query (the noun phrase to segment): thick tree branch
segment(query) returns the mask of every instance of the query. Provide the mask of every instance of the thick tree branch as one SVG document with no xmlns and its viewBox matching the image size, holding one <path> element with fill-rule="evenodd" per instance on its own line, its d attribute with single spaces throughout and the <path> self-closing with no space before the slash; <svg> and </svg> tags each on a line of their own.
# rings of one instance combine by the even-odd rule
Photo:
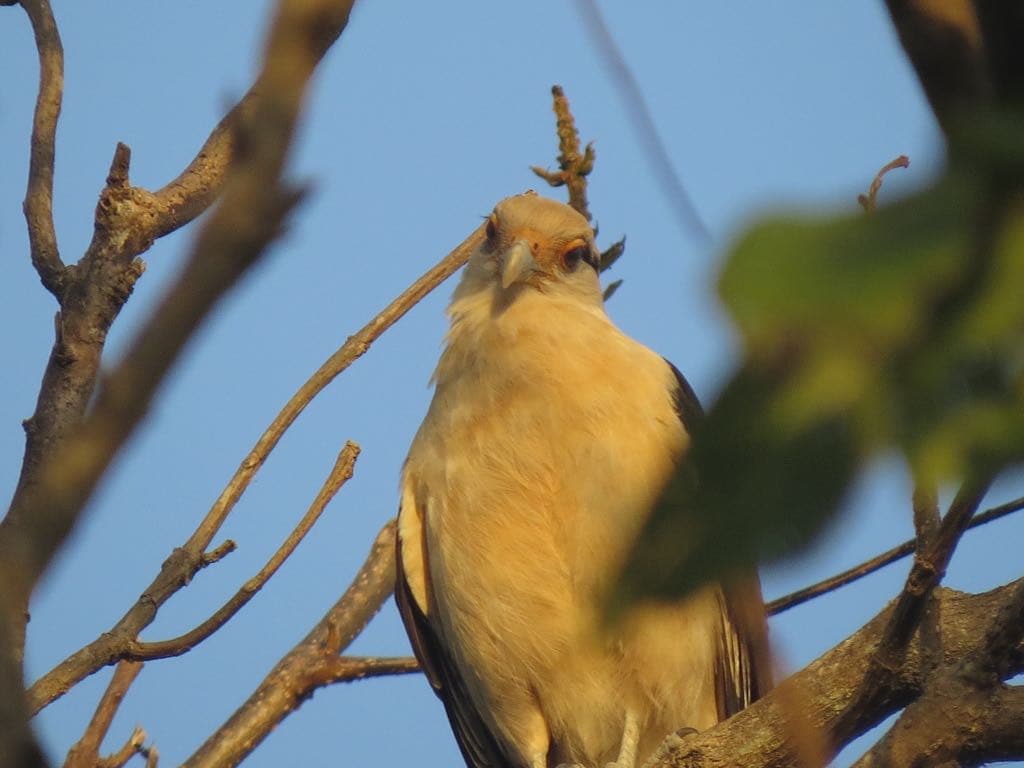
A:
<svg viewBox="0 0 1024 768">
<path fill-rule="evenodd" d="M 53 185 L 55 158 L 55 136 L 61 108 L 63 85 L 63 49 L 58 29 L 48 0 L 22 0 L 21 4 L 29 17 L 33 29 L 39 60 L 40 80 L 33 122 L 27 191 L 23 206 L 28 231 L 32 262 L 45 288 L 59 299 L 63 293 L 65 270 L 59 254 L 53 216 Z"/>
<path fill-rule="evenodd" d="M 779 698 L 802 703 L 805 720 L 824 736 L 832 754 L 849 741 L 922 694 L 930 670 L 918 636 L 912 638 L 898 666 L 888 671 L 881 683 L 881 694 L 873 699 L 871 708 L 857 710 L 853 718 L 847 713 L 856 706 L 862 682 L 893 615 L 896 604 L 890 605 L 860 630 L 783 683 L 786 690 L 776 690 L 732 718 L 703 733 L 682 737 L 670 737 L 647 765 L 651 768 L 707 768 L 743 765 L 747 768 L 788 768 L 794 764 L 793 745 L 789 742 L 785 708 Z M 1024 579 L 983 594 L 969 595 L 942 588 L 935 589 L 929 600 L 935 602 L 942 639 L 942 660 L 949 665 L 987 649 L 987 640 L 976 629 L 1015 600 Z M 1012 651 L 1005 674 L 1012 675 L 1024 669 L 1024 650 L 1019 643 Z"/>
<path fill-rule="evenodd" d="M 183 768 L 226 768 L 236 765 L 257 746 L 281 720 L 301 705 L 318 687 L 341 680 L 359 679 L 370 674 L 397 674 L 413 671 L 408 659 L 364 660 L 338 658 L 340 654 L 364 628 L 393 590 L 394 578 L 395 521 L 391 520 L 380 532 L 365 562 L 344 595 L 325 615 L 304 639 L 284 656 L 239 709 L 183 764 Z"/>
<path fill-rule="evenodd" d="M 1001 681 L 1017 670 L 1024 629 L 1024 580 L 1012 586 L 1005 601 L 992 615 L 984 618 L 983 643 L 954 662 L 947 663 L 930 676 L 922 696 L 908 706 L 891 729 L 855 764 L 855 768 L 887 768 L 913 764 L 921 766 L 976 765 L 982 762 L 1024 758 L 1024 703 L 1020 689 L 1003 686 Z"/>
<path fill-rule="evenodd" d="M 156 642 L 131 642 L 125 657 L 140 660 L 149 660 L 177 656 L 185 653 L 207 638 L 219 629 L 247 604 L 277 571 L 319 519 L 323 511 L 340 489 L 352 476 L 359 449 L 355 443 L 348 442 L 340 453 L 328 476 L 304 516 L 286 539 L 259 572 L 242 586 L 227 602 L 205 621 L 191 631 L 173 639 Z"/>
</svg>

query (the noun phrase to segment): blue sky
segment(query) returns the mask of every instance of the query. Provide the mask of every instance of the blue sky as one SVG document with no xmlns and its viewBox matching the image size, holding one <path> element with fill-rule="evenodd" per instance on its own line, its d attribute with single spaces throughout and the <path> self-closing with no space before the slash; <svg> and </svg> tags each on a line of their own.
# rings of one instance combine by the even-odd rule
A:
<svg viewBox="0 0 1024 768">
<path fill-rule="evenodd" d="M 291 178 L 313 182 L 314 193 L 293 218 L 288 234 L 220 307 L 194 341 L 37 595 L 29 628 L 28 669 L 33 678 L 113 624 L 146 584 L 172 548 L 186 538 L 277 409 L 319 364 L 376 311 L 465 236 L 500 198 L 541 184 L 527 166 L 553 165 L 556 152 L 549 88 L 564 85 L 585 139 L 594 139 L 598 158 L 589 193 L 604 245 L 625 234 L 628 250 L 611 275 L 626 281 L 608 308 L 620 327 L 673 360 L 708 402 L 736 359 L 735 339 L 714 295 L 714 279 L 729 244 L 757 217 L 783 211 L 850 211 L 878 167 L 902 152 L 913 164 L 887 179 L 883 200 L 924 185 L 941 170 L 941 137 L 879 1 L 867 3 L 601 3 L 610 29 L 640 84 L 671 160 L 713 237 L 708 245 L 681 231 L 608 70 L 569 2 L 431 4 L 382 0 L 358 4 L 349 27 L 318 72 L 291 165 Z M 346 438 L 363 446 L 355 476 L 271 584 L 223 630 L 185 657 L 146 665 L 114 724 L 111 740 L 120 743 L 135 722 L 146 728 L 169 766 L 186 758 L 338 597 L 361 562 L 376 531 L 396 510 L 400 463 L 429 401 L 428 379 L 439 350 L 450 282 L 431 295 L 316 401 L 283 441 L 221 532 L 241 547 L 168 603 L 144 638 L 161 640 L 193 627 L 255 572 L 306 508 Z M 65 261 L 79 259 L 91 236 L 92 212 L 117 140 L 132 146 L 132 182 L 155 189 L 177 174 L 253 76 L 269 3 L 235 0 L 56 4 L 66 52 L 66 97 L 58 139 L 55 202 L 57 229 Z M 20 421 L 30 415 L 51 339 L 54 304 L 31 270 L 21 209 L 37 68 L 29 25 L 17 7 L 0 9 L 0 164 L 0 249 L 5 257 L 0 303 L 5 374 L 0 385 L 0 486 L 13 489 L 23 446 Z M 450 765 L 459 761 L 440 706 L 420 677 L 363 682 L 321 691 L 267 739 L 247 764 Z M 910 536 L 909 485 L 898 459 L 880 460 L 852 493 L 848 511 L 810 553 L 764 572 L 766 594 L 773 597 L 845 568 Z M 796 669 L 860 626 L 898 592 L 906 567 L 896 566 L 828 599 L 792 611 L 772 623 L 781 668 Z M 946 581 L 962 589 L 984 589 L 1014 578 L 1024 521 L 1009 521 L 968 535 Z M 159 241 L 144 257 L 149 267 L 110 336 L 107 361 L 113 361 L 180 266 L 193 233 L 190 229 Z M 56 760 L 81 733 L 110 671 L 95 676 L 38 717 L 39 736 Z M 409 652 L 391 602 L 352 650 L 383 655 Z M 1020 477 L 1003 482 L 988 499 L 993 505 L 1024 492 Z"/>
</svg>

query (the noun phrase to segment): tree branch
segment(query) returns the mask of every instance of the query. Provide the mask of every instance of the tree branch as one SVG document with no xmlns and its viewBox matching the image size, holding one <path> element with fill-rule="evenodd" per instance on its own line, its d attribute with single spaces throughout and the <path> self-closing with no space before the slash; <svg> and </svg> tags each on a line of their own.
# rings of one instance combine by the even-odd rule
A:
<svg viewBox="0 0 1024 768">
<path fill-rule="evenodd" d="M 973 765 L 983 762 L 1024 758 L 1024 701 L 1021 689 L 1004 687 L 1000 682 L 1018 669 L 1021 639 L 1024 635 L 1024 580 L 1012 586 L 1005 601 L 993 614 L 981 620 L 987 628 L 979 646 L 930 675 L 922 696 L 908 706 L 890 730 L 855 764 L 855 768 L 876 768 L 914 764 L 922 766 Z"/>
<path fill-rule="evenodd" d="M 63 85 L 63 50 L 59 32 L 48 0 L 22 0 L 21 4 L 29 18 L 33 29 L 39 59 L 40 81 L 33 122 L 27 191 L 23 207 L 28 231 L 32 262 L 44 287 L 59 300 L 64 290 L 65 268 L 60 257 L 54 224 L 52 203 L 55 156 L 55 136 L 61 108 Z"/>
<path fill-rule="evenodd" d="M 70 656 L 34 683 L 28 692 L 29 707 L 33 714 L 61 696 L 75 684 L 105 666 L 125 657 L 132 643 L 143 629 L 153 621 L 161 606 L 190 581 L 197 571 L 210 560 L 206 549 L 253 478 L 286 431 L 315 397 L 332 381 L 368 350 L 373 342 L 405 315 L 411 308 L 464 264 L 474 250 L 483 242 L 485 225 L 481 224 L 460 244 L 412 284 L 333 353 L 290 399 L 256 442 L 187 542 L 174 550 L 164 563 L 158 575 L 112 629 Z"/>
<path fill-rule="evenodd" d="M 319 687 L 337 683 L 355 681 L 377 676 L 387 676 L 417 673 L 421 669 L 416 659 L 412 657 L 353 657 L 339 656 L 324 660 L 316 669 L 316 681 Z"/>
<path fill-rule="evenodd" d="M 99 750 L 121 703 L 143 666 L 142 662 L 124 661 L 117 666 L 85 732 L 81 738 L 69 751 L 63 768 L 95 768 L 100 762 Z M 123 748 L 110 759 L 110 765 L 123 765 L 132 755 L 140 753 L 146 738 L 145 732 L 140 728 L 136 728 Z"/>
<path fill-rule="evenodd" d="M 26 209 L 33 260 L 46 287 L 57 295 L 61 305 L 55 324 L 56 336 L 32 417 L 25 422 L 26 444 L 21 474 L 7 515 L 0 525 L 0 553 L 21 550 L 19 557 L 46 565 L 53 542 L 31 542 L 40 529 L 50 529 L 57 544 L 64 538 L 66 523 L 28 521 L 31 498 L 41 480 L 42 466 L 80 423 L 93 396 L 106 335 L 146 266 L 137 257 L 157 238 L 187 223 L 208 207 L 218 195 L 236 151 L 239 125 L 250 123 L 259 106 L 269 103 L 265 96 L 280 85 L 264 71 L 244 99 L 216 126 L 201 151 L 180 176 L 155 194 L 129 184 L 130 149 L 119 143 L 97 206 L 93 241 L 77 265 L 64 269 L 58 256 L 51 209 L 55 130 L 59 112 L 62 71 L 61 43 L 47 0 L 27 0 L 23 4 L 33 24 L 41 63 L 41 85 L 33 130 L 32 153 Z M 26 578 L 3 592 L 0 608 L 16 618 L 4 623 L 9 632 L 0 646 L 9 649 L 14 665 L 21 666 L 28 595 L 35 581 L 37 564 L 26 571 Z M 340 2 L 324 9 L 318 27 L 305 39 L 306 66 L 315 66 L 344 28 L 351 3 Z"/>
<path fill-rule="evenodd" d="M 187 652 L 218 630 L 255 596 L 292 553 L 320 517 L 323 511 L 340 489 L 352 476 L 359 449 L 355 443 L 347 442 L 314 500 L 299 523 L 270 559 L 253 578 L 248 581 L 220 608 L 204 622 L 189 632 L 172 639 L 156 642 L 131 642 L 125 657 L 138 660 L 150 660 L 181 655 Z"/>
<path fill-rule="evenodd" d="M 183 768 L 228 768 L 236 765 L 263 741 L 274 727 L 299 706 L 319 687 L 336 681 L 360 679 L 373 672 L 377 674 L 395 674 L 413 671 L 408 660 L 396 659 L 358 660 L 337 657 L 366 626 L 392 592 L 394 584 L 395 523 L 392 519 L 379 533 L 364 564 L 345 593 L 308 634 L 280 660 L 242 706 L 183 764 Z"/>
<path fill-rule="evenodd" d="M 869 708 L 857 709 L 851 717 L 850 710 L 856 708 L 862 681 L 896 609 L 893 603 L 861 629 L 780 685 L 783 691 L 776 690 L 728 720 L 700 734 L 669 737 L 646 768 L 712 768 L 741 765 L 747 768 L 790 768 L 795 760 L 782 700 L 802 702 L 803 713 L 811 727 L 822 733 L 832 753 L 923 693 L 930 669 L 918 635 L 912 638 L 899 664 L 881 680 L 881 694 L 873 699 Z M 965 657 L 986 651 L 986 639 L 976 629 L 1005 607 L 1013 603 L 1024 579 L 983 594 L 970 595 L 938 587 L 928 599 L 936 604 L 944 663 L 952 664 Z M 1006 671 L 1010 676 L 1024 669 L 1024 649 L 1018 644 L 1012 651 Z"/>
<path fill-rule="evenodd" d="M 860 710 L 870 710 L 875 707 L 877 698 L 885 696 L 884 683 L 899 665 L 910 641 L 920 624 L 928 599 L 943 577 L 957 544 L 989 487 L 990 479 L 979 481 L 968 481 L 964 483 L 933 535 L 928 536 L 928 529 L 932 524 L 927 511 L 918 511 L 914 516 L 919 535 L 918 546 L 912 567 L 876 651 L 860 685 L 860 692 L 857 700 L 845 715 L 854 720 L 860 717 Z M 928 647 L 927 652 L 937 653 L 938 649 Z"/>
<path fill-rule="evenodd" d="M 160 306 L 137 335 L 126 356 L 107 379 L 89 416 L 41 463 L 37 483 L 27 490 L 17 508 L 17 535 L 4 537 L 0 551 L 4 579 L 15 594 L 27 596 L 73 525 L 107 466 L 143 417 L 160 383 L 191 335 L 219 299 L 262 254 L 267 245 L 278 236 L 284 219 L 302 195 L 283 186 L 280 180 L 291 137 L 314 61 L 304 45 L 319 34 L 323 12 L 297 1 L 283 4 L 282 13 L 271 32 L 262 78 L 267 87 L 262 90 L 250 122 L 242 128 L 247 150 L 234 167 L 221 205 L 201 231 L 185 269 Z M 120 184 L 117 157 L 110 177 L 115 187 Z"/>
</svg>

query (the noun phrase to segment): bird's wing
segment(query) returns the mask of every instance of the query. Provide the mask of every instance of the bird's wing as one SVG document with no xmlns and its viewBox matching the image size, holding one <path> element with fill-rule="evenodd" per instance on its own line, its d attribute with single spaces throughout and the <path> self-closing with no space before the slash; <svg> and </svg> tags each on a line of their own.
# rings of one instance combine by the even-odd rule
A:
<svg viewBox="0 0 1024 768">
<path fill-rule="evenodd" d="M 725 720 L 751 704 L 765 694 L 771 687 L 771 662 L 767 640 L 767 627 L 759 579 L 755 572 L 728 584 L 723 584 L 720 594 L 721 622 L 715 673 L 716 700 L 719 720 Z"/>
<path fill-rule="evenodd" d="M 426 543 L 418 511 L 403 508 L 411 501 L 409 495 L 404 495 L 396 546 L 396 602 L 416 657 L 433 689 L 443 703 L 461 752 L 469 768 L 511 768 L 511 763 L 502 751 L 492 733 L 477 711 L 457 667 L 438 639 L 437 633 L 428 615 L 430 599 Z M 422 605 L 416 595 L 427 601 Z"/>
<path fill-rule="evenodd" d="M 756 571 L 722 585 L 719 595 L 721 623 L 718 637 L 715 676 L 716 701 L 720 720 L 726 719 L 758 699 L 771 688 L 771 663 L 767 638 L 767 627 L 760 584 Z M 672 392 L 676 411 L 687 433 L 692 436 L 703 419 L 703 410 L 694 391 L 680 371 L 669 362 L 676 379 L 676 389 Z"/>
</svg>

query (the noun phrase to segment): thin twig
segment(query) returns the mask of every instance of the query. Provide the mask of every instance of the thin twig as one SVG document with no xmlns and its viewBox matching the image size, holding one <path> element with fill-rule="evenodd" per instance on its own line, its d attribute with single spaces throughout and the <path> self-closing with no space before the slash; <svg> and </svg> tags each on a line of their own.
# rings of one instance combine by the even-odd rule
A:
<svg viewBox="0 0 1024 768">
<path fill-rule="evenodd" d="M 142 662 L 132 661 L 122 661 L 117 666 L 106 689 L 99 702 L 91 720 L 81 738 L 69 751 L 63 768 L 94 768 L 100 760 L 99 749 L 108 732 L 114 717 L 130 687 L 142 669 Z M 137 753 L 145 739 L 145 733 L 137 728 L 125 746 L 132 745 L 129 755 Z"/>
<path fill-rule="evenodd" d="M 183 768 L 227 768 L 236 765 L 257 747 L 268 734 L 318 688 L 336 680 L 340 662 L 338 657 L 366 625 L 393 591 L 395 575 L 395 520 L 390 520 L 379 533 L 362 567 L 345 593 L 306 636 L 281 659 L 237 711 L 183 764 Z M 395 674 L 411 671 L 404 660 L 387 660 L 380 663 Z"/>
<path fill-rule="evenodd" d="M 993 71 L 986 59 L 986 45 L 973 0 L 946 0 L 942 2 L 908 2 L 904 0 L 886 0 L 886 5 L 901 43 L 916 72 L 939 123 L 947 134 L 957 123 L 989 102 L 995 89 L 992 80 Z M 1014 4 L 1005 4 L 1007 10 Z"/>
<path fill-rule="evenodd" d="M 897 168 L 908 168 L 910 163 L 909 158 L 905 155 L 902 154 L 882 167 L 875 176 L 866 195 L 862 194 L 858 196 L 857 200 L 867 213 L 873 213 L 877 207 L 877 197 L 883 182 L 884 176 L 889 172 Z"/>
<path fill-rule="evenodd" d="M 640 137 L 640 141 L 648 159 L 650 168 L 668 200 L 682 230 L 694 237 L 703 245 L 710 242 L 710 235 L 698 212 L 675 170 L 668 152 L 660 137 L 639 83 L 631 71 L 608 28 L 595 0 L 577 0 L 577 6 L 583 21 L 615 82 L 626 104 L 626 111 Z"/>
<path fill-rule="evenodd" d="M 913 553 L 916 539 L 910 539 L 856 566 L 814 584 L 768 602 L 766 607 L 769 615 L 775 615 L 854 582 Z M 986 510 L 971 519 L 967 529 L 975 528 L 1024 509 L 1024 496 L 1002 505 Z"/>
<path fill-rule="evenodd" d="M 23 208 L 27 224 L 32 262 L 45 288 L 60 300 L 63 293 L 65 267 L 60 258 L 53 216 L 53 187 L 55 156 L 55 136 L 61 108 L 63 85 L 63 50 L 59 32 L 48 0 L 22 0 L 21 4 L 29 18 L 33 29 L 39 60 L 40 80 L 33 121 L 28 182 Z"/>
<path fill-rule="evenodd" d="M 135 727 L 128 739 L 117 752 L 100 758 L 95 764 L 95 768 L 122 768 L 134 755 L 140 755 L 146 758 L 148 764 L 153 748 L 145 746 L 146 732 L 140 727 Z M 92 768 L 92 764 L 87 767 Z"/>
<path fill-rule="evenodd" d="M 390 676 L 417 673 L 421 669 L 416 659 L 412 657 L 358 657 L 338 656 L 325 660 L 317 669 L 318 684 L 325 685 L 346 682 L 351 682 L 377 676 Z"/>
<path fill-rule="evenodd" d="M 127 655 L 130 659 L 148 660 L 177 656 L 187 652 L 218 630 L 256 595 L 292 553 L 320 517 L 323 511 L 340 489 L 352 476 L 359 449 L 355 443 L 347 442 L 314 500 L 303 517 L 291 533 L 257 574 L 243 585 L 231 598 L 206 620 L 189 632 L 169 640 L 153 642 L 133 642 Z"/>
</svg>

